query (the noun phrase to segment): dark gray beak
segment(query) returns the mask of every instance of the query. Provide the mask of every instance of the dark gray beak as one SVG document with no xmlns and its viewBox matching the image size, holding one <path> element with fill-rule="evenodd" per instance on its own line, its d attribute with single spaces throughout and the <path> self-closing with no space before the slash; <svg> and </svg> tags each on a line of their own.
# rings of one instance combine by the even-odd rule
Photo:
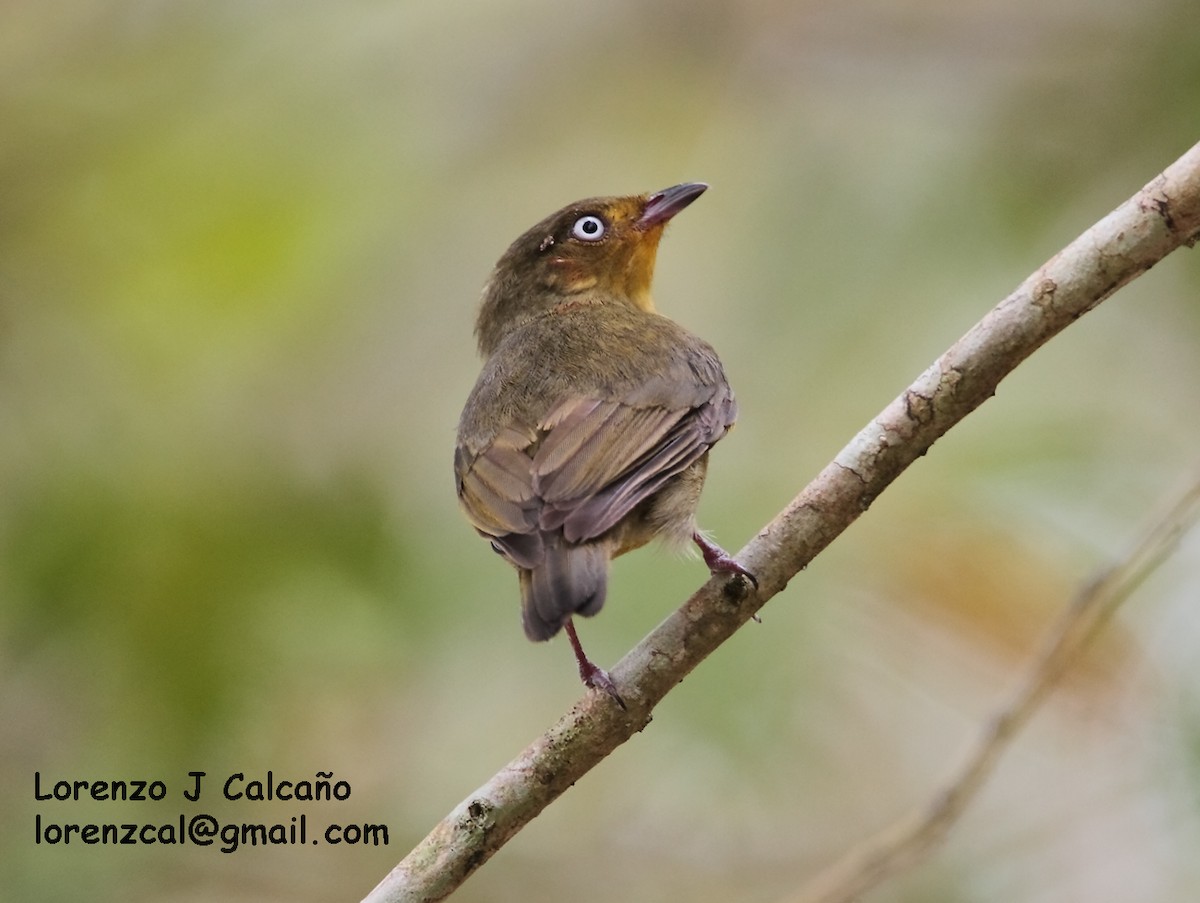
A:
<svg viewBox="0 0 1200 903">
<path fill-rule="evenodd" d="M 657 192 L 648 197 L 644 211 L 635 225 L 641 230 L 665 223 L 700 196 L 708 187 L 707 183 L 696 182 L 680 184 Z"/>
</svg>

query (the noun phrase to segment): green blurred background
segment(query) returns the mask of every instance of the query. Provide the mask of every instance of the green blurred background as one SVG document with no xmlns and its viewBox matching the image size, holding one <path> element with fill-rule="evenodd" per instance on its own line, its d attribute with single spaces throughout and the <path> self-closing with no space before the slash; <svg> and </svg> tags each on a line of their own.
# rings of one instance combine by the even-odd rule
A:
<svg viewBox="0 0 1200 903">
<path fill-rule="evenodd" d="M 1200 139 L 1200 37 L 1193 0 L 934 0 L 802 3 L 297 2 L 87 2 L 0 6 L 0 897 L 44 901 L 358 900 L 446 812 L 552 722 L 580 693 L 566 642 L 531 646 L 520 632 L 515 578 L 459 518 L 450 468 L 456 418 L 478 369 L 471 332 L 479 288 L 506 244 L 543 215 L 576 198 L 707 180 L 712 190 L 672 226 L 659 258 L 657 305 L 718 347 L 742 405 L 740 426 L 714 453 L 701 521 L 735 551 L 928 363 L 1039 264 Z M 751 624 L 669 697 L 650 726 L 546 812 L 459 891 L 461 901 L 780 900 L 846 846 L 929 796 L 1077 585 L 1129 543 L 1163 499 L 1196 473 L 1200 437 L 1200 259 L 1181 251 L 1042 349 Z M 1173 901 L 1200 896 L 1199 540 L 1192 536 L 1125 609 L 1092 656 L 1044 710 L 936 858 L 870 896 L 871 901 Z M 391 846 L 256 848 L 35 846 L 33 821 L 160 821 L 202 808 L 234 821 L 385 822 Z M 605 614 L 581 629 L 597 661 L 612 664 L 705 578 L 700 563 L 649 550 L 618 562 Z M 266 774 L 299 779 L 329 770 L 354 788 L 346 803 L 185 804 L 186 772 Z M 44 779 L 163 778 L 172 793 L 165 804 L 35 802 L 33 772 Z"/>
</svg>

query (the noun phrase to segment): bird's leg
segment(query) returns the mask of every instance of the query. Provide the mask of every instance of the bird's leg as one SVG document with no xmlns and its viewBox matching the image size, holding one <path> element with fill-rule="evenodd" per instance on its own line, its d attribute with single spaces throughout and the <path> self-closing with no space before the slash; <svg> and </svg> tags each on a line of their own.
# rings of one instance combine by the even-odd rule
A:
<svg viewBox="0 0 1200 903">
<path fill-rule="evenodd" d="M 597 666 L 588 659 L 582 647 L 574 627 L 572 619 L 568 619 L 564 625 L 577 661 L 581 680 L 587 687 L 602 690 L 607 693 L 620 705 L 622 709 L 626 709 L 626 704 L 617 691 L 615 684 L 607 672 Z"/>
<path fill-rule="evenodd" d="M 712 574 L 723 573 L 744 576 L 757 590 L 758 584 L 756 577 L 719 546 L 698 531 L 693 533 L 693 540 L 699 548 L 705 562 Z"/>
</svg>

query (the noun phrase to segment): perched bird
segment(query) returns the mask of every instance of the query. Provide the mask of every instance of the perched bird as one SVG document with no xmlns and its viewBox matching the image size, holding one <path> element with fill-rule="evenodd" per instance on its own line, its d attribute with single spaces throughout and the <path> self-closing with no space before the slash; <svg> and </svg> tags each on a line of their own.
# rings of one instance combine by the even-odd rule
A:
<svg viewBox="0 0 1200 903">
<path fill-rule="evenodd" d="M 585 657 L 571 617 L 595 615 L 604 605 L 609 561 L 656 538 L 679 544 L 694 540 L 711 570 L 754 577 L 698 531 L 695 519 L 710 449 L 734 425 L 738 407 L 714 349 L 654 309 L 650 290 L 658 245 L 667 222 L 708 188 L 704 183 L 685 183 L 645 196 L 590 198 L 565 207 L 522 234 L 500 258 L 484 289 L 475 331 L 485 364 L 460 417 L 454 463 L 458 498 L 468 520 L 519 573 L 524 631 L 530 640 L 547 640 L 566 627 L 585 685 L 604 690 L 625 706 L 610 677 Z"/>
</svg>

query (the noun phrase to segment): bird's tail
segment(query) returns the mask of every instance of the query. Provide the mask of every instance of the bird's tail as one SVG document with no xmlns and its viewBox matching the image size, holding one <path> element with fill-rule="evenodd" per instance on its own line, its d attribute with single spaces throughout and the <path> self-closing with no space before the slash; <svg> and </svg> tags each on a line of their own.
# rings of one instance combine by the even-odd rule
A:
<svg viewBox="0 0 1200 903">
<path fill-rule="evenodd" d="M 574 614 L 592 616 L 600 610 L 605 600 L 609 554 L 607 548 L 598 544 L 570 545 L 561 536 L 545 538 L 544 558 L 533 570 L 519 569 L 519 578 L 522 600 L 522 616 L 525 633 L 533 641 L 547 640 L 555 635 Z"/>
</svg>

